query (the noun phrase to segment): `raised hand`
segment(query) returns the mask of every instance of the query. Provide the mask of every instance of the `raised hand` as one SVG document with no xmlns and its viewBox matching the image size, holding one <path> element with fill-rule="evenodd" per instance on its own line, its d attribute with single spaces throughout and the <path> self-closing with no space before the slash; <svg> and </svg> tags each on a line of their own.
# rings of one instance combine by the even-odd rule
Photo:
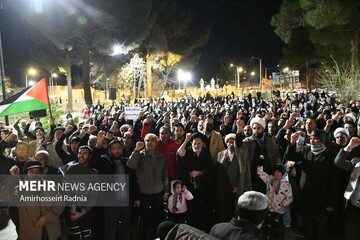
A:
<svg viewBox="0 0 360 240">
<path fill-rule="evenodd" d="M 100 130 L 97 135 L 98 139 L 99 142 L 103 142 L 106 136 L 106 135 L 105 131 L 101 130 Z"/>
<path fill-rule="evenodd" d="M 17 135 L 13 133 L 9 135 L 5 140 L 7 142 L 11 142 L 16 140 L 17 139 Z"/>
<path fill-rule="evenodd" d="M 189 142 L 191 138 L 192 133 L 191 135 L 191 133 L 187 133 L 186 136 L 185 141 Z"/>
<path fill-rule="evenodd" d="M 291 134 L 291 144 L 295 144 L 298 139 L 299 139 L 300 135 L 300 133 L 298 132 L 294 132 L 296 133 Z"/>
<path fill-rule="evenodd" d="M 70 131 L 71 133 L 74 128 L 73 125 L 68 125 L 65 130 L 64 133 L 66 135 L 70 133 Z"/>
<path fill-rule="evenodd" d="M 44 216 L 40 216 L 36 223 L 35 222 L 35 227 L 39 228 L 42 227 L 46 226 L 46 218 Z"/>
<path fill-rule="evenodd" d="M 97 126 L 93 125 L 90 125 L 88 132 L 90 134 L 94 133 L 97 129 Z"/>
<path fill-rule="evenodd" d="M 110 131 L 114 132 L 118 130 L 117 126 L 118 128 L 118 122 L 116 121 L 115 120 L 112 124 L 111 129 L 110 127 Z"/>
<path fill-rule="evenodd" d="M 287 167 L 291 168 L 295 166 L 295 162 L 293 161 L 288 160 L 287 165 Z"/>
<path fill-rule="evenodd" d="M 103 119 L 104 118 L 104 114 L 99 114 L 98 118 L 96 119 L 99 121 Z"/>
<path fill-rule="evenodd" d="M 349 142 L 348 144 L 348 148 L 350 148 L 350 150 L 360 145 L 360 138 L 358 137 L 352 137 Z"/>
<path fill-rule="evenodd" d="M 289 119 L 293 119 L 292 120 L 296 119 L 296 116 L 297 118 L 299 114 L 297 112 L 293 112 L 293 114 L 292 112 Z"/>
<path fill-rule="evenodd" d="M 287 129 L 293 126 L 295 122 L 294 118 L 288 118 L 290 119 L 286 120 L 284 127 L 286 129 Z"/>
<path fill-rule="evenodd" d="M 43 143 L 45 143 L 45 144 L 51 141 L 51 135 L 50 134 L 46 134 L 44 138 Z"/>
<path fill-rule="evenodd" d="M 333 119 L 329 119 L 326 121 L 326 125 L 330 127 L 333 126 L 334 122 L 334 120 Z"/>
<path fill-rule="evenodd" d="M 135 150 L 139 151 L 143 149 L 145 145 L 144 142 L 138 141 L 136 144 Z"/>
<path fill-rule="evenodd" d="M 18 166 L 14 165 L 14 166 L 10 168 L 9 173 L 10 171 L 10 175 L 14 176 L 18 176 L 20 174 L 20 170 Z"/>
<path fill-rule="evenodd" d="M 244 122 L 242 120 L 238 119 L 236 120 L 236 124 L 238 131 L 241 131 L 239 132 L 243 131 L 244 126 Z"/>
</svg>

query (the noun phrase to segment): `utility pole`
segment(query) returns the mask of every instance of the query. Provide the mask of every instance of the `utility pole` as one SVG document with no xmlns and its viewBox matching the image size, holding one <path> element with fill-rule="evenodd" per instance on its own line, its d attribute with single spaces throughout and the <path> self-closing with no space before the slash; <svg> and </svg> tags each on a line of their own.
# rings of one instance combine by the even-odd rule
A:
<svg viewBox="0 0 360 240">
<path fill-rule="evenodd" d="M 236 67 L 237 77 L 237 90 L 241 89 L 240 88 L 240 68 Z"/>
<path fill-rule="evenodd" d="M 308 70 L 308 62 L 306 59 L 306 88 L 308 93 L 309 91 L 309 78 L 308 73 L 309 75 Z"/>
<path fill-rule="evenodd" d="M 261 90 L 263 88 L 262 75 L 262 59 L 259 58 L 259 66 L 260 64 L 259 68 L 260 66 L 259 72 L 260 82 Z"/>
<path fill-rule="evenodd" d="M 257 57 L 252 56 L 254 57 L 251 58 L 259 60 L 259 84 L 262 90 L 263 85 L 262 87 L 263 84 L 262 83 L 262 59 Z"/>
<path fill-rule="evenodd" d="M 0 72 L 1 84 L 2 88 L 3 100 L 7 99 L 6 98 L 6 92 L 5 87 L 6 89 L 5 82 L 5 70 L 4 65 L 3 52 L 2 45 L 1 26 L 1 22 L 3 21 L 0 21 Z M 0 0 L 0 17 L 1 17 L 3 9 L 3 2 L 4 1 Z M 8 116 L 5 116 L 5 123 L 8 127 L 9 124 L 9 121 Z"/>
</svg>

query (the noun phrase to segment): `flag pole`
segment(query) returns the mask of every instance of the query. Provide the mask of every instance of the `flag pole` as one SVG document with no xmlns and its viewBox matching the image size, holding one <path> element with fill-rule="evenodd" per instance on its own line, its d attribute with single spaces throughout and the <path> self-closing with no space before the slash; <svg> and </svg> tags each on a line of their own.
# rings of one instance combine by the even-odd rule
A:
<svg viewBox="0 0 360 240">
<path fill-rule="evenodd" d="M 53 116 L 52 113 L 51 102 L 50 101 L 48 88 L 47 81 L 45 81 L 46 86 L 46 90 L 48 103 L 50 116 L 50 118 L 51 120 Z M 46 79 L 46 78 L 44 75 L 43 77 Z"/>
</svg>

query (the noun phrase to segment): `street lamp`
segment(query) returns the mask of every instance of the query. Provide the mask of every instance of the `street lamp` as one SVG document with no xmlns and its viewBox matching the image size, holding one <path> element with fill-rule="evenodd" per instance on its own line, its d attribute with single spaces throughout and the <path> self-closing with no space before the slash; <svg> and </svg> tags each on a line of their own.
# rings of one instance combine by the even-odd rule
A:
<svg viewBox="0 0 360 240">
<path fill-rule="evenodd" d="M 125 46 L 122 44 L 117 44 L 119 43 L 115 44 L 112 47 L 112 51 L 110 55 L 113 56 L 119 55 L 122 54 L 127 54 L 129 52 Z"/>
<path fill-rule="evenodd" d="M 236 75 L 237 89 L 240 89 L 240 75 L 242 71 L 243 73 L 243 68 L 239 66 L 235 66 L 234 64 L 230 64 L 230 67 L 235 67 L 236 69 Z"/>
<path fill-rule="evenodd" d="M 187 82 L 191 80 L 192 77 L 190 72 L 181 70 L 179 70 L 178 73 L 177 78 L 178 76 L 179 84 L 179 91 L 180 89 L 180 82 L 183 81 L 184 89 L 185 94 L 186 94 L 186 90 Z"/>
<path fill-rule="evenodd" d="M 54 72 L 52 73 L 51 74 L 50 82 L 51 90 L 51 95 L 54 95 L 54 78 L 57 78 L 58 76 L 58 74 Z"/>
<path fill-rule="evenodd" d="M 28 75 L 34 77 L 37 73 L 36 69 L 32 68 L 29 68 L 27 72 L 26 73 L 26 87 L 30 86 L 29 85 L 29 82 Z"/>
<path fill-rule="evenodd" d="M 35 83 L 35 81 L 34 80 L 30 80 L 28 83 L 29 86 L 33 86 Z"/>
<path fill-rule="evenodd" d="M 253 57 L 251 58 L 259 60 L 259 75 L 260 85 L 262 89 L 262 59 L 261 59 L 257 57 Z"/>
<path fill-rule="evenodd" d="M 108 86 L 110 84 L 108 83 L 110 79 L 107 77 L 105 79 L 105 88 L 104 86 L 105 99 L 107 99 Z"/>
<path fill-rule="evenodd" d="M 237 74 L 238 80 L 237 85 L 237 89 L 240 89 L 240 78 L 241 80 L 240 76 L 242 71 L 243 73 L 243 68 L 242 67 L 238 67 L 237 70 Z"/>
</svg>

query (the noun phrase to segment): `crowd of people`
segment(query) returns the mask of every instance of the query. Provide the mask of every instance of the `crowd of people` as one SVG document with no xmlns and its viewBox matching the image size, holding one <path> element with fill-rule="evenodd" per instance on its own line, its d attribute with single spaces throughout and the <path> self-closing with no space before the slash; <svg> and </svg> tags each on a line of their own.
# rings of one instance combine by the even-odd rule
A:
<svg viewBox="0 0 360 240">
<path fill-rule="evenodd" d="M 2 205 L 9 207 L 9 214 L 16 227 L 19 239 L 69 239 L 152 239 L 159 237 L 158 226 L 166 219 L 178 224 L 185 224 L 222 239 L 230 239 L 245 235 L 254 236 L 245 239 L 284 239 L 284 229 L 290 227 L 308 240 L 319 239 L 360 239 L 360 137 L 360 100 L 342 104 L 336 96 L 321 92 L 299 92 L 282 97 L 275 91 L 271 100 L 263 100 L 260 93 L 242 98 L 233 94 L 223 97 L 213 97 L 209 95 L 196 99 L 190 96 L 169 103 L 159 98 L 135 105 L 143 109 L 135 120 L 127 119 L 124 103 L 88 106 L 80 122 L 76 123 L 70 117 L 63 126 L 51 118 L 51 129 L 47 132 L 38 121 L 31 130 L 32 122 L 21 118 L 11 126 L 2 126 L 0 147 L 1 195 Z M 37 175 L 45 179 L 54 174 L 88 174 L 96 176 L 100 174 L 129 175 L 129 202 L 127 206 L 112 207 L 86 206 L 22 207 L 11 205 L 16 179 L 21 173 L 30 179 Z M 266 206 L 261 204 L 255 209 L 244 209 L 244 196 L 250 192 L 267 200 Z M 226 233 L 227 229 L 238 233 L 233 235 Z"/>
</svg>

